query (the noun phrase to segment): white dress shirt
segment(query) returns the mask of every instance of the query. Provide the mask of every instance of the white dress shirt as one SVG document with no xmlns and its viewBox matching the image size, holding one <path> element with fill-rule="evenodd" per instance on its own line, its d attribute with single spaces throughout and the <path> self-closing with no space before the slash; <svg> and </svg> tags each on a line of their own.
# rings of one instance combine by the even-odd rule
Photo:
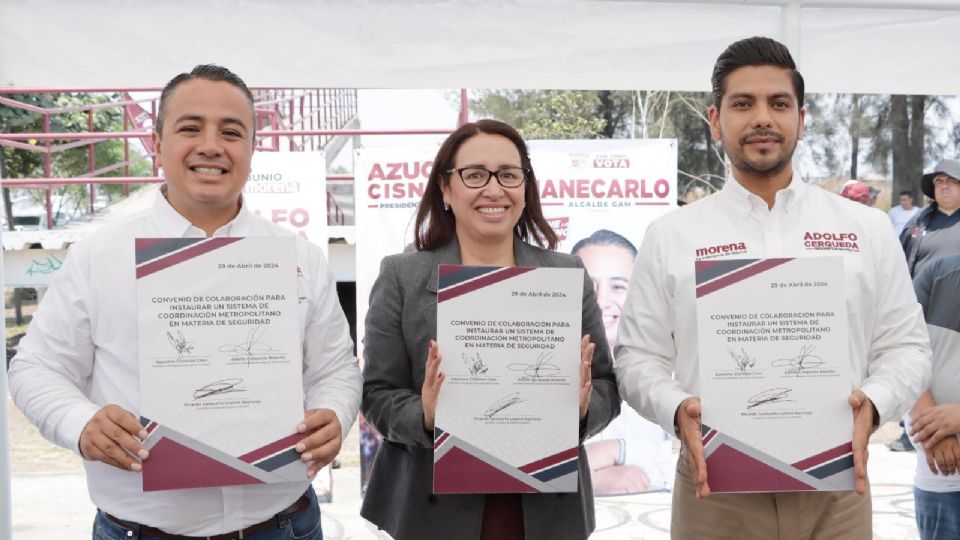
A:
<svg viewBox="0 0 960 540">
<path fill-rule="evenodd" d="M 919 207 L 914 206 L 909 210 L 904 209 L 900 204 L 894 206 L 889 210 L 888 214 L 893 230 L 898 237 L 908 222 L 917 214 L 920 209 Z"/>
<path fill-rule="evenodd" d="M 85 425 L 102 406 L 113 403 L 139 416 L 138 341 L 134 244 L 135 237 L 205 237 L 203 233 L 169 205 L 164 196 L 159 194 L 152 208 L 123 223 L 106 226 L 71 247 L 69 254 L 36 312 L 8 372 L 13 400 L 48 440 L 78 453 L 78 440 Z M 265 520 L 293 503 L 310 485 L 306 477 L 303 482 L 148 492 L 142 492 L 140 473 L 124 471 L 96 461 L 85 461 L 88 487 L 94 505 L 118 518 L 157 527 L 172 533 L 197 536 L 212 535 L 240 529 Z M 336 412 L 345 437 L 356 417 L 361 399 L 362 381 L 345 317 L 338 301 L 334 279 L 319 247 L 297 236 L 298 281 L 305 409 L 327 408 Z M 258 237 L 283 236 L 294 234 L 242 208 L 232 221 L 215 232 L 214 236 Z"/>
<path fill-rule="evenodd" d="M 884 213 L 796 180 L 776 194 L 774 208 L 730 178 L 720 192 L 662 216 L 649 226 L 636 261 L 619 329 L 620 340 L 615 352 L 615 367 L 621 396 L 638 412 L 673 433 L 675 412 L 683 399 L 700 394 L 694 264 L 696 259 L 843 256 L 849 329 L 849 349 L 853 389 L 860 388 L 874 402 L 882 421 L 900 416 L 929 384 L 931 349 L 920 307 L 916 300 L 901 249 Z"/>
</svg>

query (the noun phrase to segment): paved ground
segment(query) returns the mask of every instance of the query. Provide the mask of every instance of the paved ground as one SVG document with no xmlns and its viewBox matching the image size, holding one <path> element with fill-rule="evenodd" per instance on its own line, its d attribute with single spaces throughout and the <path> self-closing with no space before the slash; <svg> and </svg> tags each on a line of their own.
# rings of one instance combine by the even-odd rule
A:
<svg viewBox="0 0 960 540">
<path fill-rule="evenodd" d="M 87 496 L 84 478 L 80 472 L 66 473 L 14 473 L 12 483 L 14 540 L 88 539 L 94 510 Z M 903 540 L 917 538 L 913 517 L 912 478 L 916 454 L 890 452 L 880 444 L 871 444 L 870 474 L 873 484 L 874 528 L 876 539 Z M 669 538 L 670 494 L 656 493 L 642 495 L 600 498 L 596 501 L 598 529 L 590 540 L 632 540 Z M 324 534 L 326 540 L 383 540 L 388 538 L 360 517 L 359 470 L 358 466 L 346 466 L 334 472 L 334 501 L 322 506 Z"/>
</svg>

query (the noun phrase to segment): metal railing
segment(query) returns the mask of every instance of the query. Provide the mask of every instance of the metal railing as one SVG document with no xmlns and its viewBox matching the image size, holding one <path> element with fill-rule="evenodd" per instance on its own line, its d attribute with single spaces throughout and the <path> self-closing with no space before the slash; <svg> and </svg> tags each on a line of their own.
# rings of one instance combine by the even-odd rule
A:
<svg viewBox="0 0 960 540">
<path fill-rule="evenodd" d="M 29 133 L 0 133 L 0 145 L 42 154 L 42 176 L 27 178 L 6 178 L 2 180 L 4 187 L 44 189 L 47 224 L 53 225 L 51 187 L 81 184 L 89 186 L 89 212 L 95 211 L 96 185 L 117 184 L 125 186 L 124 195 L 129 195 L 129 184 L 162 182 L 153 148 L 151 131 L 156 119 L 160 88 L 63 88 L 57 89 L 35 88 L 0 88 L 0 106 L 19 109 L 42 117 L 43 132 Z M 250 88 L 255 97 L 255 111 L 258 128 L 256 151 L 279 151 L 282 137 L 289 139 L 289 151 L 317 151 L 323 149 L 334 137 L 364 134 L 356 130 L 340 130 L 357 116 L 357 92 L 351 89 L 297 88 Z M 13 99 L 11 95 L 34 94 L 67 94 L 71 93 L 114 94 L 123 98 L 106 102 L 60 107 L 40 107 Z M 54 177 L 53 172 L 54 154 L 86 146 L 88 154 L 87 173 L 74 177 Z M 97 167 L 95 145 L 108 140 L 123 140 L 123 160 Z M 54 132 L 51 127 L 54 116 L 77 113 L 86 114 L 87 132 Z M 122 131 L 95 131 L 95 116 L 98 111 L 122 108 Z M 335 199 L 328 194 L 328 223 L 343 224 L 344 214 Z M 151 162 L 152 176 L 132 176 L 130 166 L 146 160 Z M 131 152 L 130 139 L 140 140 L 145 152 Z M 132 99 L 131 94 L 146 91 L 155 95 L 142 99 Z M 124 172 L 119 176 L 102 176 L 120 170 Z"/>
</svg>

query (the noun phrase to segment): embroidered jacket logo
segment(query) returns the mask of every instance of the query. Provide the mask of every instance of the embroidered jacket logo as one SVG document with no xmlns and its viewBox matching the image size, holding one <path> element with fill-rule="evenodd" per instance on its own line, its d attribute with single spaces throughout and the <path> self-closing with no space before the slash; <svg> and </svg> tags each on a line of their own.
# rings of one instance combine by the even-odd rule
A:
<svg viewBox="0 0 960 540">
<path fill-rule="evenodd" d="M 804 247 L 809 250 L 838 250 L 859 252 L 858 235 L 852 232 L 844 233 L 818 232 L 808 232 L 804 232 Z"/>
<path fill-rule="evenodd" d="M 701 248 L 697 248 L 695 252 L 697 260 L 701 260 L 731 255 L 738 255 L 745 254 L 747 250 L 746 244 L 742 242 L 731 243 L 718 245 Z"/>
</svg>

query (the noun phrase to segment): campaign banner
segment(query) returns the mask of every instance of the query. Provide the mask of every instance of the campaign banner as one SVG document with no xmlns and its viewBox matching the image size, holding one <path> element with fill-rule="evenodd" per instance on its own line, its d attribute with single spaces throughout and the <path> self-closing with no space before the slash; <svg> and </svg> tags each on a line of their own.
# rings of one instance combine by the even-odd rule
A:
<svg viewBox="0 0 960 540">
<path fill-rule="evenodd" d="M 327 219 L 326 162 L 323 152 L 255 152 L 252 160 L 251 171 L 243 191 L 245 203 L 251 211 L 298 234 L 320 246 L 326 256 L 328 248 Z"/>
<path fill-rule="evenodd" d="M 537 180 L 544 216 L 559 236 L 557 251 L 579 255 L 594 283 L 611 351 L 617 340 L 617 329 L 638 247 L 650 222 L 676 206 L 677 142 L 671 139 L 528 141 L 532 165 Z M 382 257 L 413 249 L 415 217 L 439 144 L 418 147 L 357 150 L 355 157 L 355 197 L 356 219 L 358 354 L 362 360 L 363 327 L 371 288 L 378 274 Z M 596 496 L 670 489 L 673 478 L 672 437 L 624 404 L 622 413 L 605 430 L 585 443 Z M 378 437 L 369 425 L 362 435 L 368 442 Z"/>
</svg>

